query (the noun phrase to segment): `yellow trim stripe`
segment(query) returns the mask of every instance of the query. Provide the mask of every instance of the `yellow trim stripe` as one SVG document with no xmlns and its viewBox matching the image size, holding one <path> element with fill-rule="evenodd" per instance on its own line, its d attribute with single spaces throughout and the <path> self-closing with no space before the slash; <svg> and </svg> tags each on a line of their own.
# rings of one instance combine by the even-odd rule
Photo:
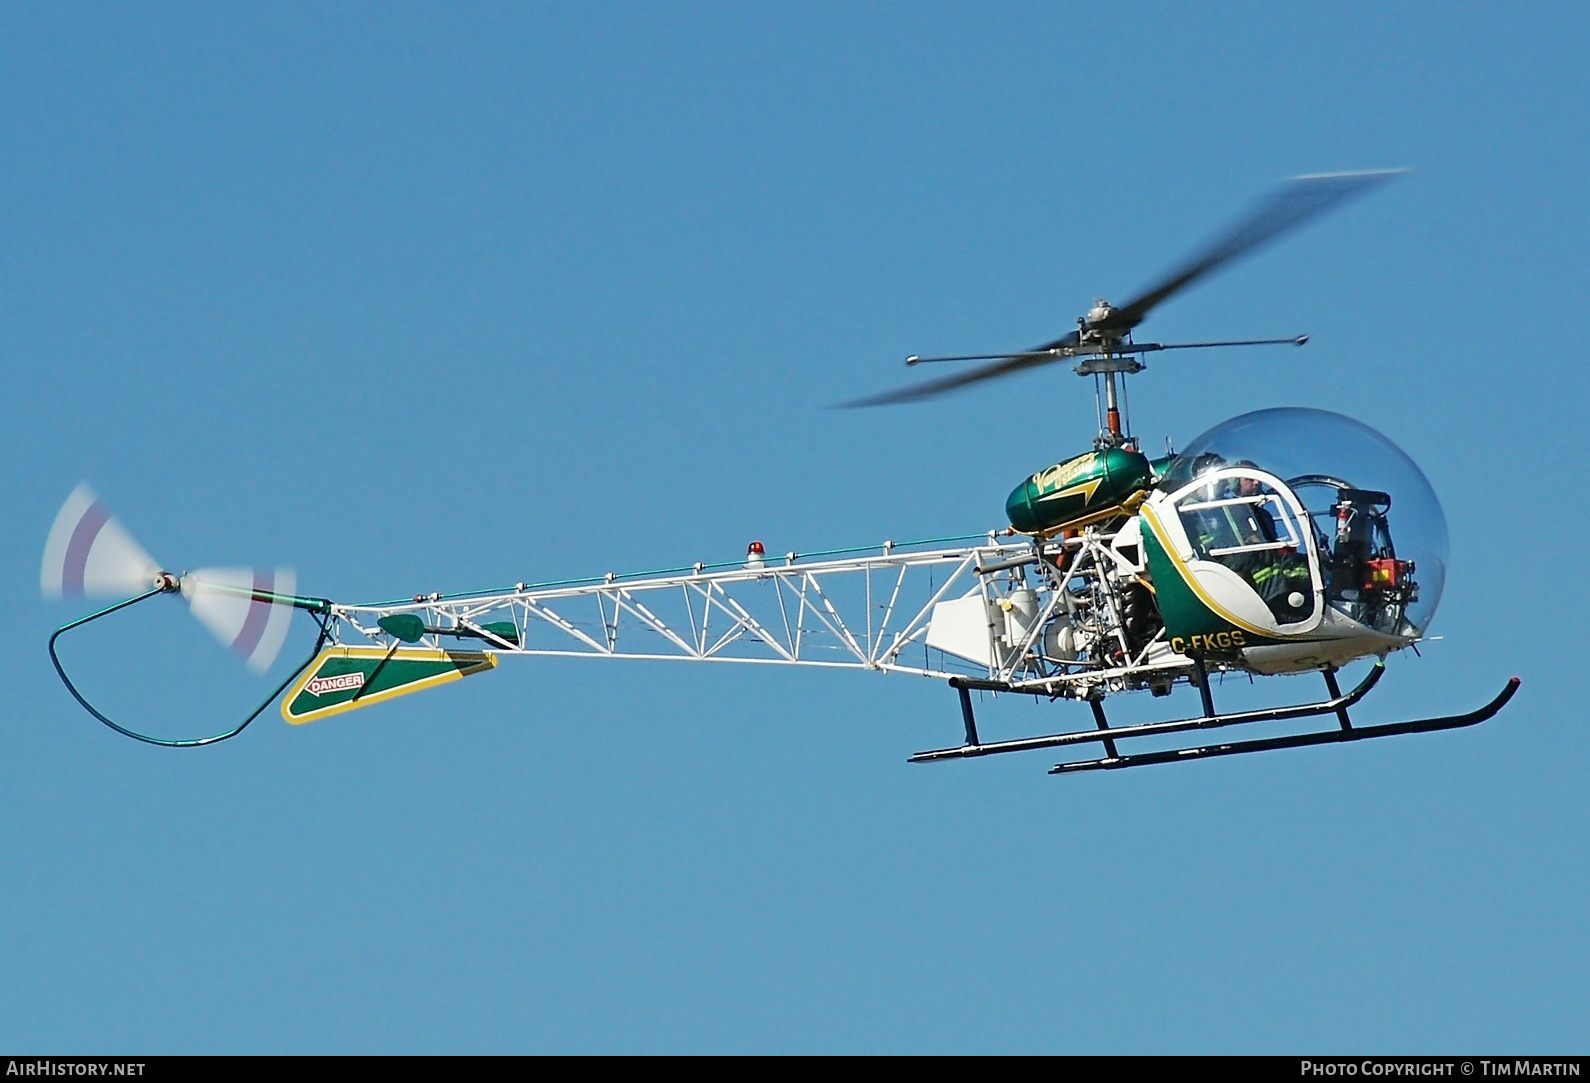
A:
<svg viewBox="0 0 1590 1083">
<path fill-rule="evenodd" d="M 1064 488 L 1040 496 L 1033 502 L 1036 503 L 1068 497 L 1081 493 L 1085 501 L 1090 500 L 1102 483 L 1102 478 Z"/>
<path fill-rule="evenodd" d="M 1147 490 L 1141 490 L 1130 496 L 1120 504 L 1100 510 L 1083 518 L 1067 521 L 1035 532 L 1015 531 L 1028 536 L 1050 539 L 1068 530 L 1079 530 L 1103 521 L 1132 514 L 1147 496 Z"/>
<path fill-rule="evenodd" d="M 1287 638 L 1286 634 L 1276 631 L 1257 627 L 1226 611 L 1203 589 L 1170 542 L 1168 535 L 1152 506 L 1145 503 L 1140 512 L 1161 543 L 1162 548 L 1184 581 L 1206 607 L 1218 617 L 1250 633 L 1270 638 Z"/>
</svg>

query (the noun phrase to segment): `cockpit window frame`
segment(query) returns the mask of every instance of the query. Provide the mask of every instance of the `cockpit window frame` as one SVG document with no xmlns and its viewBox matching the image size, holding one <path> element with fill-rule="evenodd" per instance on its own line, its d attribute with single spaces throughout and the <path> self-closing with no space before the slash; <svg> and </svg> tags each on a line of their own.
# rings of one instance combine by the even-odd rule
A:
<svg viewBox="0 0 1590 1083">
<path fill-rule="evenodd" d="M 1239 505 L 1250 505 L 1256 507 L 1268 504 L 1275 508 L 1275 513 L 1271 513 L 1272 524 L 1285 530 L 1286 537 L 1270 541 L 1207 549 L 1206 555 L 1216 557 L 1238 553 L 1285 549 L 1304 550 L 1304 544 L 1298 533 L 1291 508 L 1275 492 L 1266 492 L 1247 497 L 1239 496 L 1192 503 L 1176 502 L 1174 506 L 1179 514 Z M 1252 474 L 1244 475 L 1251 478 Z"/>
<path fill-rule="evenodd" d="M 1307 508 L 1282 478 L 1256 467 L 1225 465 L 1205 472 L 1165 495 L 1186 539 L 1191 559 L 1226 564 L 1221 558 L 1250 553 L 1292 551 L 1303 555 L 1308 571 L 1310 598 L 1306 613 L 1297 620 L 1284 620 L 1272 610 L 1278 632 L 1297 632 L 1317 625 L 1327 605 L 1322 559 Z M 1205 549 L 1182 514 L 1238 505 L 1260 506 L 1267 504 L 1283 513 L 1270 515 L 1277 534 L 1277 540 Z M 1189 501 L 1203 490 L 1237 485 L 1241 479 L 1256 480 L 1262 491 L 1250 496 L 1225 496 Z M 1259 594 L 1258 587 L 1249 580 L 1248 586 Z"/>
</svg>

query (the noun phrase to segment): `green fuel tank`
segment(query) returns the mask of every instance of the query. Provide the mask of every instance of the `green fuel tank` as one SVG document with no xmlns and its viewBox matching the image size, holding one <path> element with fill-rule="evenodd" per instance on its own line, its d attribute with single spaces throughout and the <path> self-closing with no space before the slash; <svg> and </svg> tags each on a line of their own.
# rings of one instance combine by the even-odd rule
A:
<svg viewBox="0 0 1590 1083">
<path fill-rule="evenodd" d="M 1022 533 L 1039 534 L 1077 526 L 1108 517 L 1134 496 L 1151 488 L 1156 477 L 1153 465 L 1140 451 L 1114 446 L 1081 454 L 1033 475 L 1011 493 L 1005 505 L 1012 527 Z"/>
</svg>

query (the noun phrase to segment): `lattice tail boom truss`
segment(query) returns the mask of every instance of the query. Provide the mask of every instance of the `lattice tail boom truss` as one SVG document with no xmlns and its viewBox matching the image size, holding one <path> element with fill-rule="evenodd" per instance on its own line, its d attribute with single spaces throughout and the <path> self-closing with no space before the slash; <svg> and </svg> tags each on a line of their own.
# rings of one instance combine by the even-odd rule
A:
<svg viewBox="0 0 1590 1083">
<path fill-rule="evenodd" d="M 347 645 L 391 642 L 378 621 L 397 613 L 419 616 L 427 629 L 425 643 L 438 646 L 467 637 L 479 648 L 507 655 L 686 660 L 841 667 L 947 677 L 979 670 L 925 645 L 935 605 L 986 591 L 979 568 L 1031 550 L 1027 542 L 1001 543 L 990 536 L 986 544 L 911 551 L 889 544 L 865 555 L 809 559 L 791 556 L 712 570 L 703 567 L 650 577 L 605 576 L 599 580 L 538 586 L 520 585 L 505 592 L 464 596 L 421 596 L 410 602 L 332 606 L 334 639 Z"/>
</svg>

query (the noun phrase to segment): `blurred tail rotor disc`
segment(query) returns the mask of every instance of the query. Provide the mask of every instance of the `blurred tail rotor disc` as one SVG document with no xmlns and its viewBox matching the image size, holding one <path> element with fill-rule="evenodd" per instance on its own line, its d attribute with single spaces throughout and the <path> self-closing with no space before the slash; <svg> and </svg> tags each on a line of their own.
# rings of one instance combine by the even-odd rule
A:
<svg viewBox="0 0 1590 1083">
<path fill-rule="evenodd" d="M 59 512 L 47 540 L 41 572 L 41 589 L 46 598 L 77 597 L 125 597 L 153 587 L 161 568 L 105 508 L 91 488 L 82 483 L 74 491 Z"/>
<path fill-rule="evenodd" d="M 284 642 L 294 607 L 275 599 L 292 596 L 297 584 L 292 569 L 234 568 L 230 569 L 202 569 L 181 577 L 181 592 L 188 599 L 194 616 L 258 674 L 268 670 Z"/>
</svg>

